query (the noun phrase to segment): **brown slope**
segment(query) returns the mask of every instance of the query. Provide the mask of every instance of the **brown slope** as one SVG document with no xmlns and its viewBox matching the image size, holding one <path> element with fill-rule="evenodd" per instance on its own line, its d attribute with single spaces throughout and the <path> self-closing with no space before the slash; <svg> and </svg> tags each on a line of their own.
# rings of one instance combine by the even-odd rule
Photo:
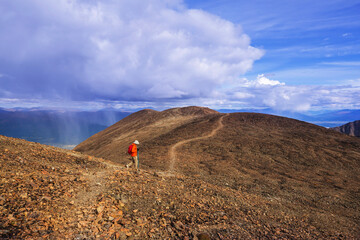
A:
<svg viewBox="0 0 360 240">
<path fill-rule="evenodd" d="M 182 239 L 186 238 L 193 239 L 202 233 L 214 239 L 235 239 L 269 235 L 288 236 L 306 236 L 302 233 L 292 230 L 290 225 L 283 224 L 283 233 L 277 233 L 278 226 L 269 225 L 265 228 L 259 225 L 259 212 L 252 208 L 255 198 L 237 193 L 231 189 L 222 189 L 207 183 L 181 176 L 164 179 L 145 171 L 135 175 L 113 163 L 74 152 L 16 139 L 0 136 L 0 239 Z M 244 218 L 242 225 L 233 225 L 233 221 L 239 221 Z M 305 233 L 310 234 L 315 231 L 308 229 Z M 238 207 L 241 202 L 242 208 Z"/>
<path fill-rule="evenodd" d="M 147 109 L 134 113 L 101 132 L 91 137 L 77 146 L 74 150 L 101 157 L 119 162 L 125 163 L 128 157 L 127 152 L 127 148 L 136 138 L 140 141 L 142 146 L 146 147 L 146 143 L 157 137 L 165 134 L 187 123 L 191 122 L 200 117 L 217 114 L 220 114 L 212 109 L 197 107 L 186 107 L 184 108 L 175 108 L 159 112 Z"/>
<path fill-rule="evenodd" d="M 111 162 L 74 152 L 17 139 L 0 136 L 0 239 L 200 239 L 200 235 L 207 239 L 357 239 L 359 235 L 357 217 L 348 221 L 338 217 L 338 206 L 333 206 L 335 216 L 330 216 L 327 210 L 317 209 L 315 202 L 309 207 L 301 208 L 293 204 L 292 208 L 287 208 L 289 204 L 285 198 L 271 197 L 253 192 L 215 185 L 199 179 L 181 175 L 159 177 L 155 173 L 144 170 L 139 174 L 134 174 Z M 341 194 L 334 196 L 330 193 L 325 201 L 331 204 L 333 196 L 336 203 L 343 204 Z M 329 223 L 318 228 L 320 218 L 328 218 Z M 358 207 L 352 210 L 358 213 Z M 223 116 L 224 125 L 227 121 Z"/>
<path fill-rule="evenodd" d="M 0 136 L 0 239 L 187 239 L 194 239 L 202 232 L 213 239 L 236 239 L 274 237 L 287 238 L 313 236 L 332 236 L 320 233 L 305 223 L 287 223 L 283 216 L 275 226 L 269 216 L 264 217 L 258 206 L 264 206 L 268 202 L 260 198 L 228 188 L 222 188 L 180 175 L 175 177 L 160 178 L 146 171 L 134 175 L 114 164 L 74 152 L 16 139 Z"/>
<path fill-rule="evenodd" d="M 144 125 L 138 129 L 136 137 L 141 143 L 141 166 L 145 168 L 160 169 L 164 171 L 172 170 L 221 186 L 227 186 L 235 190 L 254 194 L 272 202 L 274 208 L 266 209 L 267 214 L 287 213 L 295 218 L 303 217 L 305 222 L 312 222 L 313 227 L 322 231 L 331 232 L 337 229 L 341 232 L 350 232 L 360 228 L 360 205 L 358 201 L 360 197 L 360 141 L 318 126 L 291 119 L 262 114 L 246 113 L 223 114 L 215 113 L 188 118 L 180 116 L 175 116 L 171 120 L 154 117 L 150 125 Z M 105 150 L 90 152 L 114 161 L 123 163 L 127 163 L 126 148 L 133 138 L 127 134 L 128 142 L 122 142 L 122 136 L 117 135 L 117 143 L 105 146 L 107 153 L 117 151 L 121 148 L 123 155 L 118 154 L 112 158 L 110 154 L 104 155 Z M 100 140 L 96 144 L 104 144 Z M 120 121 L 118 126 L 124 125 Z"/>
<path fill-rule="evenodd" d="M 341 126 L 333 128 L 332 129 L 339 132 L 344 133 L 348 135 L 353 136 L 360 137 L 360 120 L 356 120 L 358 121 L 351 122 Z"/>
</svg>

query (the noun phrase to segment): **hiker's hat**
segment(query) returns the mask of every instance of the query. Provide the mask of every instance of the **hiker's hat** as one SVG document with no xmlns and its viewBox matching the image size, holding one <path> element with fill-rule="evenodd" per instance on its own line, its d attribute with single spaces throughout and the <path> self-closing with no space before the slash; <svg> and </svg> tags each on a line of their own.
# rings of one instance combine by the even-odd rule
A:
<svg viewBox="0 0 360 240">
<path fill-rule="evenodd" d="M 133 142 L 138 145 L 140 143 L 138 142 L 140 141 L 136 140 Z"/>
</svg>

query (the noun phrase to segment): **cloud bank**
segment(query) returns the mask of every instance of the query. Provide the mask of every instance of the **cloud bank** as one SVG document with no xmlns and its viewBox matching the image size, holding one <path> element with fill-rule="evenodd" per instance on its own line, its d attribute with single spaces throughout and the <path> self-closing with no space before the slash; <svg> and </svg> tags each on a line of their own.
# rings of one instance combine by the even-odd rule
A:
<svg viewBox="0 0 360 240">
<path fill-rule="evenodd" d="M 360 108 L 360 79 L 353 79 L 343 83 L 319 86 L 309 85 L 313 78 L 319 78 L 313 68 L 307 72 L 302 70 L 294 74 L 300 78 L 295 86 L 261 74 L 255 79 L 246 79 L 241 76 L 251 69 L 255 61 L 264 56 L 264 51 L 251 46 L 250 38 L 243 32 L 240 26 L 204 11 L 186 8 L 181 0 L 152 0 L 148 1 L 134 0 L 49 0 L 45 1 L 37 0 L 22 1 L 18 0 L 5 0 L 0 3 L 0 107 L 24 106 L 33 107 L 37 106 L 96 109 L 111 107 L 122 109 L 133 109 L 149 107 L 162 108 L 189 105 L 201 105 L 216 108 L 271 108 L 279 110 L 306 111 L 315 108 Z M 332 68 L 347 65 L 359 65 L 355 62 L 324 62 Z M 326 69 L 327 75 L 336 74 L 329 69 Z M 327 78 L 322 71 L 320 77 Z"/>
<path fill-rule="evenodd" d="M 84 100 L 123 101 L 160 101 L 166 99 L 188 99 L 213 96 L 215 89 L 221 85 L 233 81 L 250 69 L 254 61 L 262 57 L 264 51 L 251 47 L 249 37 L 243 33 L 239 26 L 203 11 L 185 8 L 180 0 L 123 0 L 119 1 L 51 0 L 46 1 L 36 0 L 27 1 L 7 0 L 0 3 L 0 72 L 4 74 L 0 79 L 1 85 L 0 98 L 26 98 Z"/>
<path fill-rule="evenodd" d="M 224 94 L 228 96 L 229 101 L 228 102 L 238 106 L 249 107 L 271 108 L 275 110 L 284 111 L 304 112 L 313 109 L 343 109 L 345 108 L 356 109 L 360 108 L 360 80 L 348 81 L 348 84 L 328 85 L 286 85 L 285 83 L 267 78 L 264 74 L 259 74 L 256 80 L 243 79 L 241 84 L 233 89 L 232 89 Z"/>
</svg>

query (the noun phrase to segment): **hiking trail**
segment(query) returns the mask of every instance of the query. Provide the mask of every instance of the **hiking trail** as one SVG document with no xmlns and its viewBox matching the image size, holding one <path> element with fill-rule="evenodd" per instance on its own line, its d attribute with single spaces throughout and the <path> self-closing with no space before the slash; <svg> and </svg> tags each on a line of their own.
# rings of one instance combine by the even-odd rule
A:
<svg viewBox="0 0 360 240">
<path fill-rule="evenodd" d="M 113 172 L 119 169 L 123 169 L 123 167 L 119 165 L 115 164 L 112 163 L 103 159 L 97 159 L 99 162 L 103 164 L 103 168 L 101 171 L 95 170 L 84 172 L 83 175 L 88 181 L 88 188 L 83 190 L 78 193 L 75 199 L 78 204 L 84 206 L 90 206 L 94 204 L 96 198 L 100 193 L 105 192 L 107 188 L 106 185 L 107 180 L 106 179 L 107 176 L 110 176 L 115 173 Z"/>
<path fill-rule="evenodd" d="M 218 131 L 224 127 L 223 122 L 223 118 L 229 114 L 226 114 L 222 116 L 219 119 L 217 123 L 217 127 L 212 130 L 208 135 L 188 139 L 178 142 L 171 147 L 169 152 L 170 158 L 169 172 L 173 172 L 174 170 L 174 166 L 176 162 L 176 149 L 180 146 L 189 142 L 194 141 L 206 139 L 214 136 Z"/>
</svg>

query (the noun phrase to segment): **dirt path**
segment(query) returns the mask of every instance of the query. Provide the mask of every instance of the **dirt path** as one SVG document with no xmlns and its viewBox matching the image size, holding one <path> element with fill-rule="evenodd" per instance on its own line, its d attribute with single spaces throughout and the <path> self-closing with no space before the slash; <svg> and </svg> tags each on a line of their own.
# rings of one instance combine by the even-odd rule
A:
<svg viewBox="0 0 360 240">
<path fill-rule="evenodd" d="M 88 188 L 81 191 L 77 194 L 75 202 L 81 206 L 90 206 L 94 204 L 97 196 L 101 193 L 106 191 L 106 177 L 112 175 L 116 170 L 123 169 L 123 166 L 119 165 L 103 159 L 96 159 L 104 165 L 103 168 L 90 171 L 84 172 L 83 176 L 88 180 Z M 163 176 L 174 176 L 174 168 L 176 161 L 176 149 L 180 146 L 189 142 L 194 141 L 206 139 L 214 136 L 219 130 L 223 128 L 223 118 L 227 115 L 222 115 L 218 120 L 214 129 L 207 135 L 181 141 L 175 144 L 171 147 L 169 152 L 170 158 L 170 163 L 168 172 L 163 172 L 165 173 L 157 172 Z M 66 152 L 76 157 L 84 157 L 81 153 L 72 153 Z"/>
<path fill-rule="evenodd" d="M 181 141 L 173 145 L 170 149 L 169 153 L 170 159 L 169 172 L 173 172 L 174 170 L 174 166 L 176 162 L 176 149 L 180 146 L 189 142 L 194 141 L 206 139 L 214 136 L 218 131 L 224 127 L 223 122 L 222 122 L 224 117 L 228 115 L 226 114 L 222 116 L 221 116 L 218 121 L 217 123 L 217 127 L 212 130 L 210 134 L 207 135 L 194 138 Z"/>
<path fill-rule="evenodd" d="M 106 180 L 105 178 L 114 174 L 115 170 L 122 169 L 123 169 L 123 167 L 119 165 L 110 162 L 102 159 L 98 159 L 104 166 L 104 168 L 92 170 L 92 171 L 85 172 L 83 175 L 88 181 L 88 187 L 82 191 L 80 191 L 77 195 L 75 202 L 81 206 L 90 206 L 94 204 L 97 196 L 101 193 L 106 191 L 105 190 L 107 189 L 106 184 Z"/>
</svg>

